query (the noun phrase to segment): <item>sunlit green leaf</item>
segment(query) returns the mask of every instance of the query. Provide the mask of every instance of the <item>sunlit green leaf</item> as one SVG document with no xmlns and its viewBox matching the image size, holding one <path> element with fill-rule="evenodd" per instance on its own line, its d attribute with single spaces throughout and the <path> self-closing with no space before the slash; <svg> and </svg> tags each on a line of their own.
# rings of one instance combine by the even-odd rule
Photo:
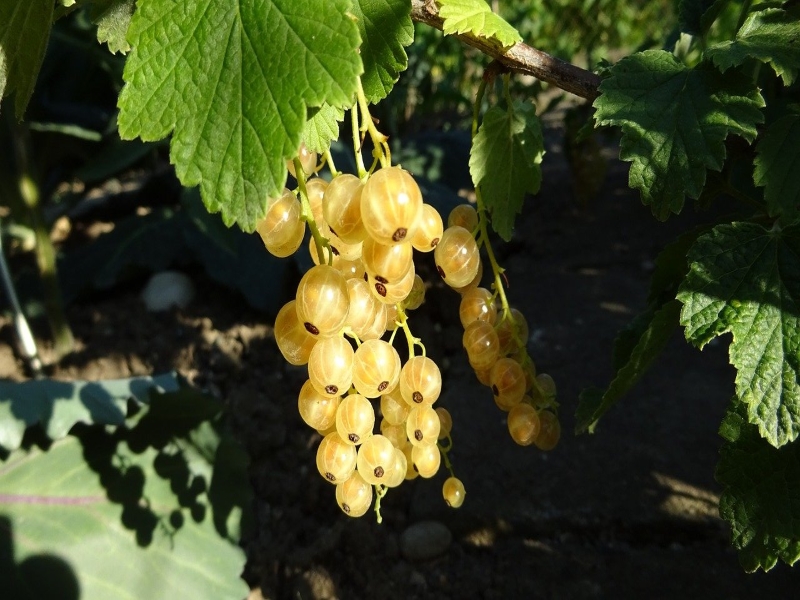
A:
<svg viewBox="0 0 800 600">
<path fill-rule="evenodd" d="M 601 95 L 595 102 L 597 124 L 620 126 L 623 133 L 619 158 L 632 163 L 629 174 L 629 186 L 640 190 L 643 204 L 650 205 L 655 216 L 663 220 L 682 209 L 685 195 L 697 199 L 703 190 L 707 169 L 721 170 L 726 154 L 724 142 L 729 135 L 738 135 L 751 142 L 757 136 L 756 125 L 764 121 L 760 109 L 765 104 L 758 89 L 751 80 L 734 72 L 723 74 L 707 65 L 689 68 L 678 62 L 669 52 L 650 50 L 626 57 L 614 65 L 600 87 Z"/>
<path fill-rule="evenodd" d="M 509 47 L 521 41 L 522 37 L 517 30 L 498 15 L 492 12 L 491 7 L 483 0 L 437 0 L 440 7 L 439 14 L 444 19 L 443 32 L 448 35 L 455 34 L 470 33 L 477 36 L 496 39 L 505 47 Z"/>
<path fill-rule="evenodd" d="M 691 269 L 677 297 L 684 305 L 680 318 L 688 340 L 701 348 L 712 339 L 725 333 L 731 333 L 730 360 L 737 370 L 736 381 L 737 398 L 747 406 L 747 418 L 773 446 L 780 447 L 796 439 L 800 429 L 800 226 L 767 229 L 755 223 L 733 223 L 718 226 L 697 240 L 689 254 Z"/>
<path fill-rule="evenodd" d="M 510 240 L 516 216 L 521 210 L 526 193 L 537 193 L 541 183 L 541 163 L 544 150 L 540 123 L 531 104 L 518 102 L 506 109 L 494 107 L 487 111 L 472 145 L 469 164 L 473 183 L 481 191 L 482 197 L 491 216 L 492 227 L 505 240 Z"/>
<path fill-rule="evenodd" d="M 126 84 L 120 97 L 119 128 L 123 138 L 161 139 L 173 132 L 170 155 L 182 184 L 189 186 L 200 185 L 202 198 L 210 212 L 221 212 L 226 225 L 236 223 L 249 232 L 266 212 L 268 197 L 276 197 L 286 182 L 286 159 L 296 156 L 309 107 L 318 107 L 326 103 L 339 107 L 352 104 L 362 66 L 357 49 L 361 40 L 347 0 L 205 0 L 187 3 L 170 0 L 139 0 L 127 37 L 132 46 L 124 72 Z"/>
</svg>

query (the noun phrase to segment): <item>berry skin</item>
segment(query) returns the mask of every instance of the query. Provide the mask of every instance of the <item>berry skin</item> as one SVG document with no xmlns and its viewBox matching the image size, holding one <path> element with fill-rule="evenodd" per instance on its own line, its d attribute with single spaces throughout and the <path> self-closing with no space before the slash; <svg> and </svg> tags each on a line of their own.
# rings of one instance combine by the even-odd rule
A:
<svg viewBox="0 0 800 600">
<path fill-rule="evenodd" d="M 454 508 L 458 508 L 463 504 L 466 494 L 464 486 L 460 479 L 454 477 L 450 477 L 444 482 L 442 491 L 444 500 L 449 507 Z"/>
<path fill-rule="evenodd" d="M 317 452 L 316 462 L 319 473 L 329 482 L 334 484 L 344 482 L 355 470 L 357 458 L 357 452 L 355 447 L 344 442 L 337 432 L 325 436 L 319 446 Z"/>
<path fill-rule="evenodd" d="M 385 484 L 392 479 L 392 473 L 397 463 L 395 454 L 396 450 L 391 441 L 382 435 L 373 435 L 362 444 L 358 452 L 357 463 L 358 471 L 367 482 L 373 485 Z"/>
<path fill-rule="evenodd" d="M 399 167 L 389 167 L 377 171 L 368 179 L 361 196 L 361 218 L 367 232 L 376 242 L 386 245 L 398 244 L 413 239 L 423 207 L 422 196 L 418 186 L 411 175 Z"/>
<path fill-rule="evenodd" d="M 408 360 L 401 370 L 400 381 L 400 389 L 402 397 L 410 406 L 415 407 L 419 405 L 431 405 L 437 400 L 441 392 L 442 379 L 440 370 L 433 360 L 427 357 L 417 356 Z"/>
<path fill-rule="evenodd" d="M 338 504 L 344 513 L 351 517 L 359 517 L 364 515 L 369 509 L 372 502 L 373 494 L 372 486 L 363 479 L 360 474 L 356 471 L 345 481 L 337 485 L 336 490 L 336 499 Z"/>
<path fill-rule="evenodd" d="M 448 286 L 455 288 L 461 288 L 468 285 L 476 278 L 480 265 L 480 256 L 477 244 L 471 233 L 462 227 L 454 226 L 445 230 L 441 239 L 434 251 L 434 257 L 438 272 Z"/>
<path fill-rule="evenodd" d="M 314 336 L 328 336 L 338 332 L 343 326 L 347 318 L 349 307 L 349 297 L 346 280 L 342 274 L 335 268 L 327 265 L 319 265 L 312 268 L 302 277 L 297 289 L 296 304 L 297 316 L 307 331 Z"/>
<path fill-rule="evenodd" d="M 532 445 L 540 434 L 541 424 L 539 416 L 535 408 L 525 403 L 520 403 L 509 410 L 507 423 L 510 435 L 515 442 L 522 446 Z"/>
</svg>

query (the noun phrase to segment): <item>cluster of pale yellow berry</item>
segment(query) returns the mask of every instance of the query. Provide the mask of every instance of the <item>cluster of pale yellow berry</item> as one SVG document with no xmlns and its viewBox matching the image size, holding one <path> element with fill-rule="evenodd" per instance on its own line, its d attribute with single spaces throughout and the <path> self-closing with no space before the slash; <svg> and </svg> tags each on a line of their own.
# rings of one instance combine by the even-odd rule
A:
<svg viewBox="0 0 800 600">
<path fill-rule="evenodd" d="M 527 325 L 516 310 L 498 313 L 496 295 L 478 286 L 482 275 L 481 253 L 475 236 L 479 215 L 467 204 L 452 212 L 446 228 L 436 208 L 424 202 L 419 188 L 411 174 L 397 166 L 385 166 L 363 177 L 337 173 L 330 183 L 315 175 L 318 156 L 301 148 L 300 158 L 288 165 L 299 187 L 273 200 L 257 229 L 269 253 L 283 258 L 300 249 L 308 226 L 312 233 L 308 249 L 315 266 L 302 275 L 295 298 L 282 307 L 275 320 L 274 335 L 283 357 L 293 365 L 308 365 L 308 379 L 299 392 L 298 407 L 302 419 L 322 436 L 315 459 L 320 475 L 336 486 L 337 503 L 348 516 L 365 515 L 373 501 L 373 488 L 379 502 L 386 490 L 418 476 L 429 478 L 437 473 L 451 446 L 452 417 L 443 407 L 433 408 L 443 387 L 440 370 L 408 327 L 407 311 L 416 309 L 424 302 L 425 284 L 415 271 L 413 252 L 433 252 L 437 270 L 447 284 L 462 293 L 461 319 L 465 326 L 464 345 L 479 378 L 492 387 L 497 405 L 509 412 L 509 429 L 515 442 L 553 448 L 560 432 L 554 413 L 548 411 L 555 391 L 549 376 L 537 375 L 524 347 Z M 452 508 L 462 505 L 465 494 L 463 483 L 452 475 L 443 485 L 443 497 Z M 396 332 L 404 331 L 410 355 L 403 365 L 393 344 Z M 382 416 L 376 433 L 376 403 Z"/>
</svg>

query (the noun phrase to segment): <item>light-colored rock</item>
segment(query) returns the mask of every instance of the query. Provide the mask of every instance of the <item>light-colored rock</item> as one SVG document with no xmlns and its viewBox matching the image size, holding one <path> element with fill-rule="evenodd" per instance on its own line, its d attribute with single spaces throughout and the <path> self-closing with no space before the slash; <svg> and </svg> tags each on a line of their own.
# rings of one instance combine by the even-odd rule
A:
<svg viewBox="0 0 800 600">
<path fill-rule="evenodd" d="M 168 310 L 173 307 L 184 308 L 191 302 L 195 294 L 195 288 L 190 278 L 181 272 L 173 271 L 163 271 L 152 276 L 142 292 L 141 297 L 149 312 L 159 312 Z"/>
<path fill-rule="evenodd" d="M 443 524 L 437 521 L 422 521 L 409 526 L 402 534 L 400 538 L 400 552 L 408 560 L 415 561 L 428 560 L 443 554 L 448 548 L 452 541 L 452 535 L 449 529 Z"/>
</svg>

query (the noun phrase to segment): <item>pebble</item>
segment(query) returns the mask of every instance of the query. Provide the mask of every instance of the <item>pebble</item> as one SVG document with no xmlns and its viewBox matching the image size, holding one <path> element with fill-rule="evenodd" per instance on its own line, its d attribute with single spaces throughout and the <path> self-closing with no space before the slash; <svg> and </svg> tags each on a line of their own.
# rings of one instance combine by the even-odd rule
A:
<svg viewBox="0 0 800 600">
<path fill-rule="evenodd" d="M 173 307 L 184 308 L 191 302 L 195 295 L 195 288 L 190 278 L 181 272 L 173 271 L 163 271 L 152 276 L 142 292 L 141 297 L 146 307 L 149 312 L 160 312 L 168 310 Z"/>
<path fill-rule="evenodd" d="M 400 552 L 407 560 L 416 561 L 428 560 L 443 554 L 448 548 L 452 541 L 452 535 L 449 529 L 443 524 L 437 521 L 422 521 L 409 526 L 402 534 L 400 540 Z"/>
</svg>

